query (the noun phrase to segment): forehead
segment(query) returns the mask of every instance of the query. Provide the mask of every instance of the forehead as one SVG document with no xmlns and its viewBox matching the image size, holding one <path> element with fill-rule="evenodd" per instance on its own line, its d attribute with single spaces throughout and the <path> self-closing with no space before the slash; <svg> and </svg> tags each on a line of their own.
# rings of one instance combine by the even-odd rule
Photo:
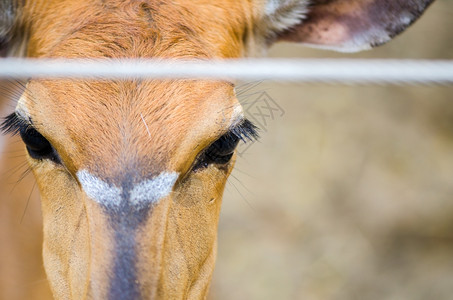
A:
<svg viewBox="0 0 453 300">
<path fill-rule="evenodd" d="M 48 80 L 31 82 L 17 109 L 27 111 L 36 127 L 51 141 L 62 157 L 66 161 L 76 170 L 96 162 L 98 170 L 93 171 L 113 176 L 112 172 L 120 172 L 125 170 L 113 170 L 112 165 L 134 168 L 145 165 L 150 165 L 157 170 L 185 168 L 183 161 L 200 150 L 225 131 L 238 116 L 238 103 L 231 84 L 227 82 L 182 80 L 171 81 L 97 81 Z"/>
<path fill-rule="evenodd" d="M 246 4 L 237 5 L 237 0 L 219 1 L 192 0 L 188 1 L 114 1 L 93 1 L 49 0 L 46 2 L 54 2 L 54 6 L 65 9 L 46 9 L 36 12 L 27 52 L 30 56 L 43 57 L 107 57 L 111 58 L 124 57 L 143 57 L 188 58 L 201 57 L 205 58 L 236 57 L 241 54 L 242 34 L 247 27 Z"/>
</svg>

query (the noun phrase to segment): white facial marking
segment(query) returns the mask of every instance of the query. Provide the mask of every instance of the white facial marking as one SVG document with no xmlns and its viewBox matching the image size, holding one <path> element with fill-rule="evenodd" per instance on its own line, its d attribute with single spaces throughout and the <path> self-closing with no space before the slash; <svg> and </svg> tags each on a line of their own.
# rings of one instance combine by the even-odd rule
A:
<svg viewBox="0 0 453 300">
<path fill-rule="evenodd" d="M 85 170 L 77 171 L 77 176 L 87 196 L 99 203 L 107 207 L 119 207 L 122 201 L 126 201 L 128 200 L 131 205 L 140 208 L 150 204 L 156 203 L 161 199 L 169 195 L 179 175 L 177 172 L 164 172 L 155 178 L 143 181 L 135 185 L 130 191 L 128 199 L 122 199 L 122 195 L 123 189 L 119 187 L 109 184 L 91 174 Z"/>
<path fill-rule="evenodd" d="M 163 172 L 158 176 L 152 179 L 144 181 L 134 186 L 130 193 L 130 203 L 135 206 L 144 206 L 148 204 L 152 204 L 156 203 L 161 199 L 169 195 L 179 175 L 178 173 L 174 172 L 169 173 L 167 172 Z"/>
<path fill-rule="evenodd" d="M 19 99 L 15 110 L 16 114 L 23 118 L 24 120 L 28 120 L 30 119 L 30 115 L 29 110 L 27 106 L 28 100 L 28 93 L 25 92 Z"/>
<path fill-rule="evenodd" d="M 233 127 L 243 120 L 244 119 L 244 115 L 242 106 L 239 104 L 235 106 L 232 114 L 230 122 L 230 126 Z"/>
<path fill-rule="evenodd" d="M 81 184 L 83 189 L 88 197 L 103 205 L 108 207 L 115 206 L 120 206 L 122 198 L 121 200 L 122 189 L 115 186 L 111 185 L 92 175 L 86 170 L 82 170 L 77 172 L 77 176 Z"/>
</svg>

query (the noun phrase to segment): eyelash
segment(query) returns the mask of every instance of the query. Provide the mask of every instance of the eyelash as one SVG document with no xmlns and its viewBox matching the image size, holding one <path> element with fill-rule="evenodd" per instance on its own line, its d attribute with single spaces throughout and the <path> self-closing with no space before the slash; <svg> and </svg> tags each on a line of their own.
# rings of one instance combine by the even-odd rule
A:
<svg viewBox="0 0 453 300">
<path fill-rule="evenodd" d="M 0 131 L 4 134 L 12 134 L 13 136 L 19 134 L 21 130 L 26 130 L 30 127 L 32 127 L 32 125 L 28 123 L 24 120 L 18 117 L 16 113 L 12 113 L 6 117 L 0 126 Z"/>
<path fill-rule="evenodd" d="M 244 120 L 228 132 L 216 140 L 201 153 L 196 160 L 192 168 L 192 171 L 196 171 L 207 167 L 211 164 L 224 165 L 230 161 L 239 142 L 241 140 L 245 143 L 248 141 L 252 142 L 259 138 L 258 129 L 255 125 L 248 120 Z"/>
<path fill-rule="evenodd" d="M 19 134 L 26 146 L 26 148 L 29 154 L 33 159 L 40 160 L 48 159 L 56 163 L 61 163 L 61 162 L 57 153 L 48 140 L 39 133 L 33 126 L 33 125 L 20 118 L 14 113 L 6 117 L 3 123 L 1 124 L 0 129 L 4 134 L 9 133 L 13 135 Z"/>
<path fill-rule="evenodd" d="M 232 129 L 226 134 L 231 134 L 235 136 L 241 140 L 246 144 L 247 140 L 251 142 L 255 141 L 259 139 L 258 127 L 253 124 L 252 122 L 247 119 L 244 119 L 244 120 Z"/>
</svg>

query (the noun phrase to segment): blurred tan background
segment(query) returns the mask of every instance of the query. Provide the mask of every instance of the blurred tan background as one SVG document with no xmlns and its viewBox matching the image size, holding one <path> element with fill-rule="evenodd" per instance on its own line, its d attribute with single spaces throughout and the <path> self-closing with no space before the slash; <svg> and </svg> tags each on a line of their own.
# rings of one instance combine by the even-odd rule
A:
<svg viewBox="0 0 453 300">
<path fill-rule="evenodd" d="M 285 113 L 276 110 L 261 133 L 260 142 L 252 145 L 238 158 L 236 169 L 229 181 L 224 198 L 219 231 L 219 249 L 217 266 L 211 290 L 211 299 L 342 299 L 453 299 L 453 86 L 346 86 L 260 83 L 242 100 L 248 105 L 265 91 Z M 270 52 L 271 57 L 311 57 L 453 59 L 453 0 L 438 0 L 413 27 L 389 44 L 375 50 L 358 54 L 339 54 L 284 44 L 277 45 Z"/>
</svg>

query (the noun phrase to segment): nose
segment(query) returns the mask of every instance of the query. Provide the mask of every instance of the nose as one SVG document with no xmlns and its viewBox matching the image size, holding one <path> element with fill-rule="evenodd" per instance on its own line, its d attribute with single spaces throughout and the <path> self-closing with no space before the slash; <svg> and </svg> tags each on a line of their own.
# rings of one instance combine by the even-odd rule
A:
<svg viewBox="0 0 453 300">
<path fill-rule="evenodd" d="M 99 264 L 98 258 L 105 262 L 105 266 L 97 266 L 92 268 L 91 281 L 91 293 L 94 299 L 140 299 L 140 279 L 138 273 L 138 268 L 150 268 L 154 266 L 138 266 L 139 257 L 148 249 L 147 242 L 139 242 L 141 229 L 146 226 L 154 213 L 153 208 L 159 206 L 159 202 L 170 194 L 178 177 L 177 172 L 164 172 L 150 179 L 142 180 L 133 185 L 131 178 L 124 178 L 120 184 L 115 184 L 102 179 L 85 170 L 76 173 L 81 187 L 87 198 L 87 213 L 90 223 L 92 266 Z M 104 292 L 100 293 L 96 291 L 100 286 L 104 286 Z M 159 231 L 161 226 L 155 226 L 151 230 Z M 158 215 L 165 211 L 165 208 L 160 208 Z"/>
</svg>

